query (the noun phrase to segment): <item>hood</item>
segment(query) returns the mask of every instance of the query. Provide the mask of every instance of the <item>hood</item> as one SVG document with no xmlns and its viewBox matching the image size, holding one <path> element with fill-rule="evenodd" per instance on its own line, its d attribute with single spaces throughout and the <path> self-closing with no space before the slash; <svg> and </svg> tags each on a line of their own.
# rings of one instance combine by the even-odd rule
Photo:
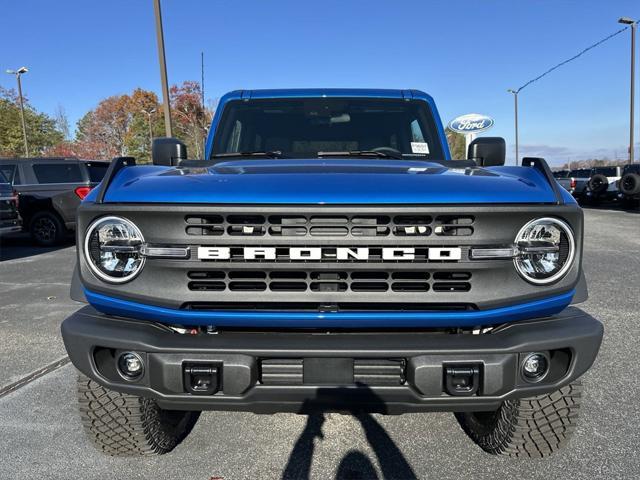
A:
<svg viewBox="0 0 640 480">
<path fill-rule="evenodd" d="M 133 203 L 258 204 L 488 204 L 511 203 L 552 203 L 556 201 L 553 190 L 541 173 L 531 167 L 448 168 L 436 163 L 418 161 L 350 159 L 268 160 L 261 159 L 224 162 L 206 167 L 179 167 L 141 166 L 122 169 L 113 180 L 104 198 L 104 202 Z M 96 195 L 93 191 L 87 200 L 92 201 Z"/>
</svg>

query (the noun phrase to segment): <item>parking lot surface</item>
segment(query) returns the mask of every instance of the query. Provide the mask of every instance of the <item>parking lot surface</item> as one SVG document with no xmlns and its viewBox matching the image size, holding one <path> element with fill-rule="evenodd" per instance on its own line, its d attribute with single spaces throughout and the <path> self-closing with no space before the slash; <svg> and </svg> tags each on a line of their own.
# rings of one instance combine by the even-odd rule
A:
<svg viewBox="0 0 640 480">
<path fill-rule="evenodd" d="M 78 305 L 68 299 L 68 284 L 74 261 L 74 247 L 70 244 L 52 251 L 29 247 L 27 237 L 4 239 L 0 246 L 0 329 L 2 336 L 0 370 L 0 442 L 0 479 L 142 478 L 229 479 L 314 478 L 322 479 L 417 478 L 425 479 L 466 478 L 573 478 L 640 478 L 640 427 L 640 381 L 637 374 L 640 351 L 640 213 L 605 209 L 586 209 L 584 268 L 589 282 L 590 300 L 581 307 L 605 323 L 605 336 L 599 358 L 584 378 L 585 396 L 578 430 L 568 447 L 550 458 L 539 460 L 497 458 L 484 453 L 463 434 L 452 414 L 370 415 L 355 417 L 337 414 L 309 416 L 282 414 L 268 416 L 245 413 L 204 412 L 192 433 L 174 452 L 161 457 L 124 459 L 107 457 L 97 452 L 84 438 L 76 409 L 74 368 L 66 362 L 58 325 Z"/>
</svg>

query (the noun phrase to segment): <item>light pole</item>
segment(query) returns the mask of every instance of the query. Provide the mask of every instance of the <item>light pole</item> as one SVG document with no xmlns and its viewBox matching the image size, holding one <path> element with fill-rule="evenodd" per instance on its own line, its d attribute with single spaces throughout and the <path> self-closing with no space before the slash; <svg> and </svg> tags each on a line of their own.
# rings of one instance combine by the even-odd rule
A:
<svg viewBox="0 0 640 480">
<path fill-rule="evenodd" d="M 7 73 L 15 76 L 17 80 L 19 99 L 21 119 L 23 134 L 25 157 L 29 156 L 28 144 L 24 111 L 23 98 L 21 84 L 21 75 L 28 72 L 27 68 L 23 66 L 17 70 L 6 70 L 6 74 Z"/>
<path fill-rule="evenodd" d="M 627 17 L 623 17 L 618 20 L 618 23 L 629 25 L 631 26 L 631 68 L 630 101 L 630 129 L 629 152 L 629 163 L 634 163 L 634 117 L 635 71 L 635 36 L 637 27 L 637 23 L 633 20 Z"/>
<path fill-rule="evenodd" d="M 154 0 L 154 9 L 159 61 L 162 87 L 163 93 L 163 104 L 165 127 L 165 132 L 167 137 L 172 137 L 172 127 L 170 107 L 170 103 L 165 54 L 160 0 Z"/>
<path fill-rule="evenodd" d="M 519 163 L 519 141 L 518 118 L 518 91 L 511 89 L 506 90 L 514 95 L 515 119 L 515 162 L 517 166 Z"/>
<path fill-rule="evenodd" d="M 143 109 L 142 112 L 146 114 L 148 118 L 149 138 L 150 144 L 150 148 L 152 148 L 153 142 L 152 122 L 151 119 L 152 116 L 156 111 L 155 107 L 151 109 L 147 110 Z"/>
</svg>

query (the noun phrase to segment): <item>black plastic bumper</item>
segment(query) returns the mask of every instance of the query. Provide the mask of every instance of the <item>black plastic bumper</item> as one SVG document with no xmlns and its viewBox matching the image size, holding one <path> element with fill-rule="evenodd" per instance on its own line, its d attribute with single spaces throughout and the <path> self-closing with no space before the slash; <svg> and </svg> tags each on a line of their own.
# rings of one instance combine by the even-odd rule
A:
<svg viewBox="0 0 640 480">
<path fill-rule="evenodd" d="M 156 399 L 163 408 L 190 410 L 237 410 L 259 412 L 304 412 L 314 410 L 360 410 L 390 413 L 425 411 L 475 411 L 496 409 L 504 399 L 525 397 L 553 391 L 579 377 L 589 369 L 596 357 L 603 335 L 603 324 L 573 306 L 555 317 L 514 323 L 485 334 L 428 332 L 234 332 L 178 334 L 160 325 L 105 316 L 85 306 L 62 323 L 62 333 L 71 361 L 80 371 L 111 389 Z M 217 386 L 214 394 L 190 394 L 184 371 L 195 365 L 215 369 Z M 552 364 L 549 373 L 537 383 L 527 382 L 521 373 L 522 360 L 529 352 L 544 352 Z M 447 390 L 447 371 L 453 367 L 478 369 L 473 393 L 450 394 Z M 138 381 L 126 381 L 116 372 L 115 359 L 124 351 L 133 351 L 140 355 L 145 365 L 144 373 Z"/>
</svg>

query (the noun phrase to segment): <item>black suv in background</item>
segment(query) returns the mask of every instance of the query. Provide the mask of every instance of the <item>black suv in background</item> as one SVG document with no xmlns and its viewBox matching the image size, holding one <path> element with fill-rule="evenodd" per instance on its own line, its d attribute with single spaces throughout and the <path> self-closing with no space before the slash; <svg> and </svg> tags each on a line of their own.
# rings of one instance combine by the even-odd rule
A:
<svg viewBox="0 0 640 480">
<path fill-rule="evenodd" d="M 4 174 L 0 170 L 0 235 L 14 232 L 22 230 L 18 212 L 18 204 L 17 195 L 12 186 Z"/>
<path fill-rule="evenodd" d="M 101 181 L 107 169 L 109 162 L 68 158 L 0 158 L 0 170 L 9 181 L 19 196 L 19 212 L 23 222 L 24 229 L 28 230 L 36 243 L 43 246 L 51 246 L 63 240 L 70 229 L 75 231 L 75 216 L 77 207 L 90 190 Z"/>
</svg>

